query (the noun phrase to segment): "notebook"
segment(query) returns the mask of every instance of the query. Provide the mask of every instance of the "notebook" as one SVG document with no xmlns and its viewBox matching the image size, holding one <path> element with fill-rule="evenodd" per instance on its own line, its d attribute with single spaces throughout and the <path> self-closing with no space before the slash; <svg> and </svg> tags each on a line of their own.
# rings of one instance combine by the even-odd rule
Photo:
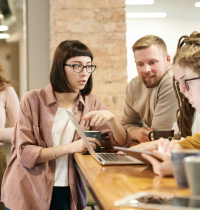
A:
<svg viewBox="0 0 200 210">
<path fill-rule="evenodd" d="M 69 117 L 74 125 L 78 133 L 85 143 L 86 146 L 88 150 L 92 156 L 99 164 L 104 165 L 119 165 L 136 164 L 145 164 L 145 163 L 137 159 L 130 156 L 123 156 L 119 155 L 116 153 L 95 153 L 95 152 L 87 139 L 84 132 L 82 130 L 80 126 L 76 120 L 74 116 L 70 111 L 66 110 L 69 116 Z"/>
</svg>

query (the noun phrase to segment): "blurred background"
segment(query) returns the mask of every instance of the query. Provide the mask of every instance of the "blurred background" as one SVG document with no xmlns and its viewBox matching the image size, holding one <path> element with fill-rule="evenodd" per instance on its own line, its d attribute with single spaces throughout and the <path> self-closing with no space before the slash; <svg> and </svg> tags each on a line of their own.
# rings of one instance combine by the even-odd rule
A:
<svg viewBox="0 0 200 210">
<path fill-rule="evenodd" d="M 130 81 L 133 77 L 137 76 L 137 73 L 134 61 L 131 47 L 137 39 L 145 35 L 149 34 L 153 34 L 158 36 L 162 38 L 166 43 L 168 49 L 168 53 L 171 55 L 171 59 L 174 56 L 179 38 L 183 35 L 190 35 L 194 31 L 200 31 L 200 26 L 199 22 L 200 14 L 200 3 L 198 4 L 198 0 L 137 0 L 130 0 L 125 2 L 127 3 L 126 7 L 127 17 L 126 21 L 127 27 L 126 37 L 127 55 L 127 67 L 128 81 Z M 131 14 L 135 13 L 139 17 L 131 18 Z M 144 4 L 137 5 L 144 2 Z M 134 3 L 136 5 L 130 5 Z M 149 18 L 145 18 L 145 17 L 149 16 Z M 138 18 L 142 16 L 143 18 Z"/>
<path fill-rule="evenodd" d="M 189 35 L 194 31 L 200 31 L 200 3 L 196 0 L 108 0 L 6 0 L 0 0 L 0 63 L 4 70 L 3 76 L 13 81 L 15 89 L 20 100 L 25 92 L 33 89 L 45 87 L 49 82 L 49 76 L 50 68 L 54 52 L 58 44 L 62 41 L 68 39 L 77 39 L 89 46 L 95 56 L 94 63 L 98 66 L 94 74 L 94 86 L 93 93 L 98 95 L 119 120 L 123 110 L 125 95 L 125 89 L 127 84 L 133 77 L 137 76 L 132 49 L 132 46 L 136 40 L 145 35 L 152 34 L 159 36 L 166 42 L 171 58 L 174 55 L 179 37 L 183 35 Z M 6 144 L 5 150 L 10 154 L 10 144 Z"/>
</svg>

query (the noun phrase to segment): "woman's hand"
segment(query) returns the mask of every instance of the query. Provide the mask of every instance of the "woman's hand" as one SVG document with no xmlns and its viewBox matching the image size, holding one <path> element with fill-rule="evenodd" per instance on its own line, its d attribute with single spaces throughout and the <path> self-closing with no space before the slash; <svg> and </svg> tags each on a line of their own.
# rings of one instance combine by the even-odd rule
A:
<svg viewBox="0 0 200 210">
<path fill-rule="evenodd" d="M 57 158 L 61 157 L 65 155 L 72 154 L 78 152 L 86 152 L 87 150 L 85 143 L 82 139 L 80 139 L 76 141 L 71 143 L 66 144 L 53 147 L 46 148 L 42 148 L 40 151 L 40 155 L 37 161 L 37 163 L 48 162 L 46 161 L 52 160 L 56 157 Z M 96 145 L 97 143 L 100 147 L 101 145 L 101 143 L 95 138 L 87 137 L 90 143 L 94 150 L 95 148 L 96 150 Z"/>
<path fill-rule="evenodd" d="M 85 143 L 82 139 L 80 139 L 76 141 L 71 143 L 70 146 L 70 153 L 80 152 L 80 153 L 82 152 L 86 152 L 87 150 Z M 96 145 L 97 143 L 100 147 L 101 145 L 101 143 L 95 138 L 87 137 L 88 140 L 90 144 L 93 148 L 95 151 L 96 147 Z"/>
<path fill-rule="evenodd" d="M 154 141 L 141 143 L 137 145 L 130 147 L 130 149 L 144 151 L 148 151 L 157 150 L 158 148 L 159 141 L 157 140 Z"/>
<path fill-rule="evenodd" d="M 82 119 L 87 121 L 91 121 L 90 124 L 92 126 L 100 126 L 104 125 L 108 120 L 110 122 L 115 119 L 115 115 L 114 114 L 107 110 L 102 110 L 98 111 L 91 111 L 86 114 Z"/>
<path fill-rule="evenodd" d="M 164 161 L 160 162 L 155 158 L 149 155 L 143 153 L 142 156 L 144 158 L 148 160 L 152 165 L 154 173 L 161 176 L 171 176 L 173 175 L 172 162 L 171 154 L 163 153 L 157 152 L 159 151 L 154 150 L 153 153 L 154 156 L 161 160 L 163 160 Z"/>
<path fill-rule="evenodd" d="M 175 140 L 169 141 L 168 139 L 160 138 L 159 140 L 158 151 L 162 153 L 167 153 L 171 154 L 171 151 L 174 149 L 181 149 L 181 146 L 177 143 L 181 141 L 177 140 Z"/>
<path fill-rule="evenodd" d="M 90 122 L 90 126 L 98 126 L 98 127 L 102 126 L 107 122 L 108 122 L 111 128 L 112 133 L 115 140 L 118 144 L 119 145 L 124 146 L 127 140 L 127 136 L 125 128 L 116 120 L 115 115 L 111 112 L 107 110 L 100 110 L 98 111 L 92 111 L 87 113 L 82 119 L 87 121 L 91 120 Z"/>
</svg>

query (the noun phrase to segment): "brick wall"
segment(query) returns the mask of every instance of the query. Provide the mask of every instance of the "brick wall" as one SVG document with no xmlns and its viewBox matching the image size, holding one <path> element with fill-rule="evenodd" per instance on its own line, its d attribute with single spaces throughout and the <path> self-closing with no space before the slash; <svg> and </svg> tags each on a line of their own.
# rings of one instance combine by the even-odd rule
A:
<svg viewBox="0 0 200 210">
<path fill-rule="evenodd" d="M 94 55 L 94 60 L 93 64 L 97 65 L 97 68 L 93 75 L 94 81 L 94 87 L 92 93 L 97 95 L 105 103 L 109 110 L 113 112 L 119 120 L 123 110 L 125 95 L 125 90 L 127 83 L 127 78 L 126 67 L 127 63 L 126 54 L 126 36 L 125 9 L 124 11 L 125 4 L 125 0 L 50 0 L 50 56 L 51 62 L 53 57 L 55 49 L 60 42 L 67 39 L 73 39 L 81 41 L 90 48 Z"/>
</svg>

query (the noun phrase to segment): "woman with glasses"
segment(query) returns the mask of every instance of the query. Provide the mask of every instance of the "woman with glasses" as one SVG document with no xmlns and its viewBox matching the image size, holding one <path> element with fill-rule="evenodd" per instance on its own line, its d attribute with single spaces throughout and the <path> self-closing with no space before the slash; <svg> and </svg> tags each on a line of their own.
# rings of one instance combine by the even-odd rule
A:
<svg viewBox="0 0 200 210">
<path fill-rule="evenodd" d="M 177 118 L 177 122 L 175 122 L 172 128 L 174 131 L 174 138 L 172 139 L 177 139 L 177 142 L 174 140 L 176 143 L 185 138 L 188 136 L 193 136 L 197 133 L 200 133 L 200 125 L 199 127 L 200 119 L 200 113 L 194 108 L 185 95 L 186 91 L 186 85 L 187 85 L 184 81 L 186 74 L 186 69 L 181 67 L 178 65 L 173 64 L 173 84 L 176 97 L 178 103 Z M 159 141 L 151 141 L 153 142 L 149 142 L 141 143 L 135 147 L 134 145 L 134 149 L 146 151 L 150 151 L 158 149 L 158 145 Z M 184 43 L 184 39 L 182 43 L 183 45 Z"/>
<path fill-rule="evenodd" d="M 181 106 L 179 103 L 179 109 L 184 108 L 181 110 L 187 110 L 188 118 L 191 122 L 187 125 L 190 129 L 192 122 L 191 117 L 195 110 L 200 114 L 200 96 L 199 92 L 200 88 L 200 33 L 194 32 L 189 36 L 183 36 L 179 39 L 177 51 L 174 57 L 173 62 L 173 72 L 181 71 L 186 73 L 183 76 L 183 80 L 182 84 L 178 83 L 180 88 L 180 84 L 184 89 L 184 94 L 187 100 L 186 99 L 184 104 L 182 100 Z M 193 137 L 189 136 L 184 139 L 180 142 L 170 141 L 166 139 L 160 139 L 159 142 L 158 151 L 153 151 L 154 156 L 164 161 L 160 163 L 159 161 L 154 158 L 144 154 L 142 156 L 151 162 L 153 166 L 153 169 L 155 173 L 163 176 L 168 175 L 173 175 L 172 166 L 171 153 L 172 149 L 200 149 L 200 133 L 196 133 Z M 199 121 L 197 119 L 195 123 L 197 127 L 200 127 Z M 179 119 L 184 116 L 182 115 Z M 181 121 L 179 125 L 181 125 Z"/>
<path fill-rule="evenodd" d="M 87 203 L 86 192 L 82 180 L 74 165 L 73 153 L 87 151 L 85 143 L 78 134 L 66 111 L 67 110 L 73 113 L 83 130 L 97 130 L 101 131 L 102 137 L 101 145 L 96 138 L 88 138 L 94 150 L 97 144 L 106 147 L 112 147 L 113 145 L 124 146 L 130 146 L 131 140 L 121 125 L 116 121 L 114 117 L 98 97 L 90 94 L 93 86 L 92 79 L 92 74 L 95 70 L 96 66 L 92 64 L 93 56 L 89 48 L 81 42 L 72 40 L 68 40 L 60 43 L 56 50 L 54 57 L 50 74 L 50 84 L 43 89 L 35 90 L 26 93 L 20 104 L 20 113 L 15 127 L 12 151 L 12 157 L 5 173 L 2 185 L 2 201 L 8 209 L 15 210 L 25 210 L 29 209 L 40 210 L 61 210 L 74 209 L 83 210 Z M 96 118 L 91 122 L 87 120 L 88 116 L 82 118 L 90 112 L 92 112 L 89 117 L 91 119 Z"/>
<path fill-rule="evenodd" d="M 4 151 L 4 146 L 5 142 L 11 142 L 12 139 L 12 135 L 15 123 L 16 123 L 18 114 L 19 112 L 19 101 L 16 93 L 13 87 L 11 82 L 2 76 L 0 74 L 0 185 L 1 187 L 1 182 L 7 165 L 5 152 Z M 0 210 L 5 210 L 4 204 L 0 203 Z M 9 125 L 9 127 L 5 128 L 6 121 L 6 117 L 7 117 Z M 3 71 L 2 67 L 0 65 L 0 73 L 4 72 Z"/>
</svg>

